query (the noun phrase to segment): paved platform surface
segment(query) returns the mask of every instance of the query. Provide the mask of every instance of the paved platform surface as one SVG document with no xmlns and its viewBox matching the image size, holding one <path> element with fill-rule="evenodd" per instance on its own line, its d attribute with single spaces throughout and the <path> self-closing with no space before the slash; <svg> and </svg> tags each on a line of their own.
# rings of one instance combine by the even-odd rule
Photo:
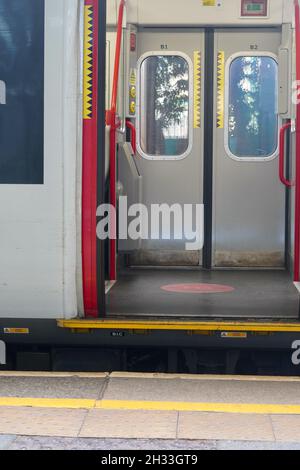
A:
<svg viewBox="0 0 300 470">
<path fill-rule="evenodd" d="M 141 439 L 137 440 L 119 439 L 94 439 L 72 438 L 35 437 L 8 435 L 10 436 L 0 436 L 0 450 L 86 450 L 97 450 L 101 451 L 110 450 L 122 451 L 126 450 L 147 450 L 145 451 L 156 450 L 176 451 L 215 450 L 300 450 L 300 444 L 294 443 L 277 442 L 239 441 L 204 441 L 182 440 L 159 440 L 155 439 L 151 440 Z"/>
<path fill-rule="evenodd" d="M 0 448 L 43 448 L 48 445 L 52 448 L 109 448 L 112 438 L 115 446 L 153 445 L 152 440 L 161 445 L 182 446 L 187 449 L 202 446 L 210 448 L 236 447 L 273 448 L 300 448 L 300 378 L 244 377 L 220 376 L 190 376 L 116 373 L 110 374 L 7 373 L 0 372 Z"/>
</svg>

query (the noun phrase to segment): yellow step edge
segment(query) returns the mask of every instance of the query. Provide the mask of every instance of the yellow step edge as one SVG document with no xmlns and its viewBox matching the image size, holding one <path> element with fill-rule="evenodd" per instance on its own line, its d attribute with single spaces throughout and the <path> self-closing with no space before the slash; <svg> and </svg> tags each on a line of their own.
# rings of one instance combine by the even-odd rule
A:
<svg viewBox="0 0 300 470">
<path fill-rule="evenodd" d="M 191 321 L 149 320 L 145 321 L 135 320 L 96 320 L 75 319 L 71 320 L 58 320 L 57 323 L 60 328 L 87 330 L 92 329 L 142 330 L 199 331 L 230 331 L 261 332 L 300 332 L 300 322 L 296 323 L 246 322 L 201 322 Z"/>
</svg>

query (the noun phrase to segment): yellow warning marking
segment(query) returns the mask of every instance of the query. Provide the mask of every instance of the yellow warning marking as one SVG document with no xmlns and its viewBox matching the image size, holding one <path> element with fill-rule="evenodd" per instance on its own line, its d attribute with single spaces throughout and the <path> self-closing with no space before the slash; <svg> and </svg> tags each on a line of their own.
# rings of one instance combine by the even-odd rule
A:
<svg viewBox="0 0 300 470">
<path fill-rule="evenodd" d="M 248 336 L 249 335 L 245 332 L 222 332 L 221 334 L 221 338 L 239 338 L 246 339 Z"/>
<path fill-rule="evenodd" d="M 296 332 L 300 333 L 300 322 L 291 323 L 249 322 L 204 322 L 148 320 L 147 321 L 129 320 L 94 320 L 75 319 L 71 320 L 58 320 L 57 322 L 59 327 L 73 329 L 103 329 L 126 330 L 155 330 L 198 331 L 217 331 L 221 332 L 232 331 L 240 331 L 251 332 L 255 331 L 272 332 Z"/>
<path fill-rule="evenodd" d="M 216 6 L 216 0 L 203 0 L 203 6 Z"/>
<path fill-rule="evenodd" d="M 84 65 L 83 88 L 83 119 L 92 119 L 92 109 L 93 87 L 93 6 L 87 4 L 84 9 Z"/>
<path fill-rule="evenodd" d="M 197 129 L 201 127 L 201 52 L 199 51 L 194 51 L 194 128 Z"/>
<path fill-rule="evenodd" d="M 189 412 L 206 412 L 229 413 L 252 414 L 287 414 L 300 415 L 300 405 L 292 405 L 250 404 L 228 403 L 211 403 L 165 402 L 139 401 L 103 400 L 96 403 L 96 408 L 100 409 L 127 410 L 166 411 Z"/>
<path fill-rule="evenodd" d="M 29 328 L 4 328 L 4 333 L 7 334 L 29 334 Z"/>
<path fill-rule="evenodd" d="M 84 409 L 89 410 L 91 409 L 137 411 L 166 411 L 189 412 L 209 412 L 239 414 L 263 414 L 300 415 L 300 405 L 278 404 L 263 404 L 229 403 L 204 403 L 182 402 L 173 402 L 121 400 L 100 400 L 78 399 L 21 398 L 11 397 L 0 397 L 0 407 L 22 407 L 58 409 Z"/>
<path fill-rule="evenodd" d="M 129 79 L 130 85 L 135 86 L 137 81 L 137 73 L 135 69 L 131 69 L 130 72 L 130 81 Z"/>
<path fill-rule="evenodd" d="M 218 51 L 217 70 L 217 128 L 222 129 L 224 128 L 224 105 L 225 105 L 224 101 L 225 85 L 225 55 L 224 51 Z"/>
</svg>

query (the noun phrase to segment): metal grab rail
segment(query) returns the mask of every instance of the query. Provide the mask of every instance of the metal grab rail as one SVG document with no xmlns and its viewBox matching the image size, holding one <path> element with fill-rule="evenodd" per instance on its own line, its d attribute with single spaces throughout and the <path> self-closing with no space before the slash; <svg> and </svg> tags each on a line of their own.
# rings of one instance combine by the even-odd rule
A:
<svg viewBox="0 0 300 470">
<path fill-rule="evenodd" d="M 122 35 L 124 12 L 126 5 L 126 0 L 121 0 L 119 7 L 117 30 L 116 52 L 115 57 L 114 72 L 112 92 L 111 108 L 107 113 L 107 125 L 111 126 L 110 135 L 110 205 L 116 209 L 117 204 L 116 187 L 116 133 L 119 125 L 116 121 L 119 76 L 121 52 L 122 40 Z M 112 281 L 116 280 L 117 275 L 116 268 L 116 250 L 117 246 L 116 241 L 116 234 L 117 226 L 116 219 L 112 217 L 111 222 L 110 254 L 109 269 L 109 277 Z"/>
<path fill-rule="evenodd" d="M 282 184 L 289 188 L 295 185 L 293 181 L 289 181 L 285 176 L 285 136 L 287 129 L 291 129 L 291 122 L 287 123 L 281 127 L 280 131 L 280 135 L 279 156 L 279 177 Z"/>
</svg>

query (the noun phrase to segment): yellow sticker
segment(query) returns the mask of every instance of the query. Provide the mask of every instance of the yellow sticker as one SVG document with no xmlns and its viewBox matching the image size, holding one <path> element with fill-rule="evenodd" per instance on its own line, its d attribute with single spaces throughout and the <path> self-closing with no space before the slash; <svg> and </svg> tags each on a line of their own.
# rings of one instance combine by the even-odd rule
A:
<svg viewBox="0 0 300 470">
<path fill-rule="evenodd" d="M 135 69 L 131 69 L 130 74 L 130 85 L 135 86 L 136 84 L 137 78 L 137 74 Z"/>
<path fill-rule="evenodd" d="M 4 328 L 4 333 L 7 334 L 29 334 L 29 328 Z"/>
<path fill-rule="evenodd" d="M 130 104 L 130 114 L 134 115 L 136 111 L 136 105 L 135 101 L 132 101 Z"/>
<path fill-rule="evenodd" d="M 135 99 L 136 97 L 136 88 L 135 86 L 131 86 L 130 89 L 130 94 L 131 98 Z"/>
<path fill-rule="evenodd" d="M 223 339 L 229 338 L 246 339 L 248 336 L 249 335 L 245 332 L 222 332 L 221 334 L 221 338 L 225 338 Z"/>
<path fill-rule="evenodd" d="M 203 0 L 203 6 L 216 6 L 216 0 Z"/>
<path fill-rule="evenodd" d="M 201 127 L 201 71 L 201 52 L 199 51 L 194 51 L 194 129 L 197 129 Z"/>
<path fill-rule="evenodd" d="M 218 51 L 217 68 L 217 128 L 222 129 L 224 128 L 224 117 L 225 95 L 225 51 Z"/>
</svg>

